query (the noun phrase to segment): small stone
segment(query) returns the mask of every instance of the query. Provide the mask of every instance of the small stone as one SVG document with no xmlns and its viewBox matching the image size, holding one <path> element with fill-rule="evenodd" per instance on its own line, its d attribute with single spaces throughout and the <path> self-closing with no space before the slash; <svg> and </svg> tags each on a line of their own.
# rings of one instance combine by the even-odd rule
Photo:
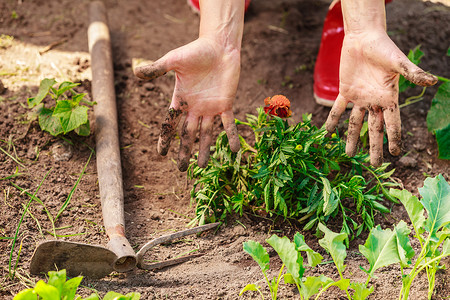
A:
<svg viewBox="0 0 450 300">
<path fill-rule="evenodd" d="M 426 144 L 424 143 L 417 143 L 412 146 L 418 151 L 424 151 L 426 148 Z"/>
<path fill-rule="evenodd" d="M 150 212 L 149 217 L 151 218 L 149 219 L 156 220 L 160 220 L 160 216 L 155 212 Z"/>
<path fill-rule="evenodd" d="M 59 141 L 53 145 L 52 146 L 50 150 L 52 156 L 55 161 L 68 161 L 73 155 L 73 146 L 68 143 L 64 141 Z"/>
<path fill-rule="evenodd" d="M 140 225 L 135 226 L 138 228 L 136 229 L 141 229 L 142 226 Z"/>
<path fill-rule="evenodd" d="M 165 213 L 165 210 L 164 209 L 160 209 L 160 213 L 163 214 Z"/>
<path fill-rule="evenodd" d="M 403 156 L 405 157 L 400 158 L 398 162 L 400 166 L 405 167 L 415 167 L 417 164 L 417 160 L 413 158 L 408 156 Z"/>
<path fill-rule="evenodd" d="M 64 210 L 62 214 L 65 218 L 66 217 L 69 216 L 69 212 L 66 210 Z"/>
<path fill-rule="evenodd" d="M 234 227 L 233 228 L 233 233 L 237 236 L 241 236 L 245 235 L 245 230 L 242 226 L 238 225 Z"/>
</svg>

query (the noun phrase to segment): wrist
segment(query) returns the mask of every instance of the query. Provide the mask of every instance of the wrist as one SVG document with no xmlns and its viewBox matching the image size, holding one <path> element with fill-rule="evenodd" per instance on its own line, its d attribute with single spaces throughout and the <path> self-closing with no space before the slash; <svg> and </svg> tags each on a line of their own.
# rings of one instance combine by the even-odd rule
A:
<svg viewBox="0 0 450 300">
<path fill-rule="evenodd" d="M 379 31 L 386 32 L 386 25 L 385 2 L 384 0 L 342 0 L 342 9 L 344 21 L 344 26 L 345 34 L 358 34 L 370 31 Z"/>
<path fill-rule="evenodd" d="M 229 51 L 240 50 L 242 41 L 244 17 L 244 0 L 233 0 L 221 1 L 217 0 L 213 1 L 209 0 L 200 0 L 200 24 L 199 37 L 209 39 Z"/>
</svg>

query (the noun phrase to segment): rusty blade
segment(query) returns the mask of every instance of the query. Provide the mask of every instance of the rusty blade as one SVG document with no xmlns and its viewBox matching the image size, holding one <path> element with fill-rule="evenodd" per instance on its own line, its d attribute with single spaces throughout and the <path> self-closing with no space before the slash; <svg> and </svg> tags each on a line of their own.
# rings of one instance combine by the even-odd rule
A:
<svg viewBox="0 0 450 300">
<path fill-rule="evenodd" d="M 72 242 L 55 240 L 42 242 L 35 250 L 32 257 L 30 267 L 30 272 L 35 275 L 46 273 L 49 271 L 56 270 L 66 269 L 67 274 L 72 277 L 82 275 L 91 278 L 101 278 L 109 274 L 114 270 L 113 265 L 117 258 L 115 254 L 107 248 L 101 246 Z"/>
<path fill-rule="evenodd" d="M 217 227 L 220 223 L 217 222 L 200 226 L 159 237 L 148 242 L 140 249 L 136 255 L 137 264 L 137 268 L 149 270 L 161 268 L 178 264 L 185 262 L 193 258 L 200 256 L 204 254 L 196 254 L 165 261 L 149 264 L 144 263 L 144 256 L 147 251 L 157 245 L 169 242 L 180 238 L 189 235 L 198 233 Z"/>
</svg>

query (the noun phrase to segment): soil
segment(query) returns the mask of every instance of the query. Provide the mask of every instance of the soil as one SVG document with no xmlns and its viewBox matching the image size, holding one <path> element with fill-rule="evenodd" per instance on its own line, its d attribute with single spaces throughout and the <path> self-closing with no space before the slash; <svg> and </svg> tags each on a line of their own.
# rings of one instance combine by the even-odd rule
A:
<svg viewBox="0 0 450 300">
<path fill-rule="evenodd" d="M 87 40 L 88 1 L 2 0 L 0 4 L 0 33 L 15 37 L 13 41 L 2 40 L 0 47 L 0 79 L 5 88 L 0 88 L 0 145 L 4 151 L 0 152 L 0 179 L 13 174 L 17 167 L 21 175 L 10 180 L 0 180 L 1 197 L 0 226 L 0 299 L 10 299 L 27 285 L 42 278 L 29 274 L 30 258 L 38 242 L 50 238 L 51 224 L 41 205 L 34 201 L 19 230 L 19 239 L 11 258 L 15 262 L 21 249 L 14 280 L 8 278 L 9 256 L 13 237 L 29 197 L 19 191 L 12 183 L 33 194 L 43 180 L 37 195 L 54 216 L 67 198 L 86 163 L 87 168 L 68 206 L 56 223 L 59 239 L 103 245 L 108 241 L 103 229 L 95 160 L 95 156 L 87 163 L 95 143 L 93 135 L 84 139 L 70 134 L 65 141 L 42 132 L 36 121 L 27 121 L 26 99 L 35 95 L 42 78 L 55 78 L 59 82 L 69 80 L 82 83 L 76 90 L 90 94 L 90 59 Z M 198 34 L 199 19 L 182 0 L 148 1 L 131 0 L 127 1 L 106 0 L 113 48 L 125 204 L 126 235 L 136 250 L 149 240 L 169 232 L 185 229 L 195 209 L 190 204 L 191 182 L 175 166 L 178 144 L 177 140 L 165 158 L 156 153 L 157 137 L 171 98 L 174 81 L 172 74 L 147 82 L 135 78 L 131 68 L 133 59 L 155 60 L 170 50 L 194 40 Z M 241 78 L 234 110 L 238 119 L 244 119 L 246 113 L 254 113 L 265 97 L 284 93 L 292 102 L 293 120 L 300 121 L 302 113 L 312 113 L 314 123 L 322 125 L 330 109 L 315 104 L 312 94 L 314 62 L 318 51 L 323 23 L 329 2 L 313 0 L 253 0 L 246 17 L 243 42 Z M 301 225 L 276 222 L 249 215 L 239 218 L 231 218 L 217 231 L 189 237 L 173 244 L 163 245 L 152 250 L 152 258 L 166 259 L 198 248 L 203 256 L 180 265 L 156 271 L 137 270 L 123 274 L 114 273 L 100 280 L 84 279 L 80 294 L 86 296 L 94 289 L 102 295 L 111 290 L 123 293 L 140 292 L 143 299 L 237 299 L 239 291 L 248 283 L 256 282 L 268 291 L 258 266 L 242 250 L 242 242 L 252 239 L 267 245 L 264 240 L 274 233 L 291 237 L 297 230 L 304 234 L 309 245 L 329 260 L 329 256 L 320 247 L 313 232 L 301 232 Z M 391 37 L 405 53 L 419 44 L 425 53 L 421 65 L 425 70 L 450 78 L 449 57 L 444 56 L 449 46 L 450 28 L 450 9 L 448 1 L 428 2 L 413 0 L 396 0 L 387 6 L 387 25 Z M 449 162 L 438 159 L 436 141 L 426 126 L 426 115 L 437 87 L 426 90 L 424 100 L 401 109 L 403 144 L 403 153 L 408 159 L 392 158 L 385 149 L 385 158 L 396 170 L 394 175 L 405 188 L 416 194 L 427 176 L 442 174 L 449 180 Z M 401 285 L 400 269 L 395 266 L 380 269 L 372 283 L 376 289 L 369 299 L 396 299 Z M 367 263 L 358 252 L 358 246 L 366 239 L 364 234 L 350 243 L 345 276 L 362 281 L 365 277 L 359 266 L 367 267 Z M 437 275 L 434 299 L 447 299 L 450 295 L 450 275 L 448 270 L 440 270 Z M 391 215 L 376 216 L 382 227 L 386 229 L 406 217 L 404 209 L 396 204 Z M 414 281 L 410 299 L 426 299 L 428 285 L 425 273 Z M 337 278 L 336 269 L 330 264 L 325 264 L 307 272 Z M 282 285 L 279 299 L 300 298 L 292 286 Z M 338 289 L 331 288 L 322 298 L 329 299 L 346 299 L 345 294 Z M 415 88 L 401 95 L 400 103 L 410 96 L 420 94 L 421 88 Z M 274 276 L 281 263 L 272 250 L 271 261 Z M 259 297 L 256 293 L 249 292 L 240 298 L 249 299 Z M 340 227 L 330 227 L 337 232 Z M 216 134 L 222 129 L 217 125 Z"/>
</svg>

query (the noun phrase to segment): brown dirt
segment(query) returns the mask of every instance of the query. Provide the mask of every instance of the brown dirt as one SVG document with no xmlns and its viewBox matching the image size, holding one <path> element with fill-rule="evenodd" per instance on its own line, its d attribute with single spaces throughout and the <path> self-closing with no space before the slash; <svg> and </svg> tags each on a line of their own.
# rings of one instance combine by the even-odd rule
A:
<svg viewBox="0 0 450 300">
<path fill-rule="evenodd" d="M 36 122 L 26 122 L 26 99 L 36 93 L 40 80 L 46 77 L 83 82 L 78 91 L 90 93 L 90 58 L 87 52 L 87 1 L 26 1 L 4 0 L 0 2 L 0 33 L 15 36 L 11 45 L 0 45 L 0 78 L 6 89 L 0 97 L 0 146 L 24 165 L 20 166 L 4 153 L 0 153 L 0 178 L 13 174 L 17 166 L 22 175 L 11 180 L 0 181 L 1 196 L 0 231 L 2 237 L 13 237 L 28 197 L 14 188 L 13 183 L 33 193 L 48 171 L 47 177 L 37 194 L 54 216 L 75 183 L 95 144 L 92 136 L 84 139 L 70 135 L 73 146 L 61 145 L 61 140 L 40 131 Z M 175 166 L 177 141 L 165 158 L 156 153 L 157 136 L 171 97 L 174 79 L 169 75 L 147 83 L 136 79 L 131 70 L 132 58 L 156 59 L 168 51 L 191 41 L 197 37 L 199 20 L 182 0 L 152 1 L 126 1 L 108 0 L 107 4 L 113 44 L 116 89 L 120 123 L 120 138 L 125 196 L 126 233 L 131 243 L 137 249 L 150 239 L 171 231 L 184 229 L 193 213 L 189 193 L 192 183 Z M 312 97 L 313 68 L 320 41 L 322 26 L 327 9 L 327 1 L 307 0 L 286 0 L 282 1 L 254 0 L 246 17 L 242 54 L 242 70 L 235 108 L 236 117 L 243 119 L 246 113 L 253 113 L 267 95 L 284 94 L 293 102 L 294 120 L 299 121 L 302 113 L 312 113 L 314 122 L 321 126 L 330 109 L 316 105 Z M 98 291 L 101 295 L 110 290 L 126 293 L 132 291 L 140 292 L 143 299 L 237 299 L 239 291 L 248 283 L 256 282 L 265 288 L 259 268 L 242 250 L 242 242 L 252 239 L 262 242 L 273 233 L 291 236 L 298 230 L 295 225 L 279 224 L 248 216 L 236 220 L 232 219 L 215 234 L 209 233 L 157 248 L 151 253 L 160 258 L 169 258 L 187 250 L 199 248 L 205 255 L 187 263 L 155 272 L 137 270 L 126 274 L 113 274 L 101 280 L 85 280 L 83 284 Z M 420 43 L 426 55 L 421 66 L 432 73 L 450 78 L 449 58 L 445 57 L 450 33 L 450 8 L 442 4 L 412 0 L 396 0 L 387 7 L 388 28 L 393 39 L 405 53 Z M 436 86 L 427 90 L 425 100 L 402 109 L 404 148 L 402 153 L 413 159 L 410 167 L 385 152 L 386 158 L 397 170 L 395 174 L 407 189 L 416 194 L 427 174 L 434 176 L 441 173 L 448 179 L 450 162 L 437 159 L 437 147 L 433 136 L 427 131 L 425 120 Z M 76 235 L 60 239 L 104 245 L 108 242 L 102 224 L 95 157 L 90 162 L 69 206 L 56 223 L 56 227 L 70 226 L 57 232 L 61 235 Z M 30 259 L 37 242 L 50 238 L 51 225 L 41 206 L 34 201 L 30 207 L 35 220 L 27 215 L 20 229 L 19 240 L 22 244 L 17 273 L 22 279 L 8 280 L 8 263 L 12 242 L 7 239 L 0 239 L 0 298 L 9 299 L 24 287 L 26 277 L 35 283 L 39 278 L 28 273 Z M 380 269 L 373 281 L 376 290 L 368 299 L 395 299 L 401 285 L 400 272 L 396 266 Z M 357 239 L 350 244 L 345 275 L 357 279 L 366 277 L 358 266 L 367 264 L 358 252 L 358 246 L 364 239 Z M 438 272 L 435 299 L 447 299 L 450 294 L 449 270 Z M 415 280 L 410 299 L 426 299 L 427 277 L 423 274 Z M 389 227 L 405 216 L 403 208 L 395 205 L 392 215 L 376 217 L 384 228 Z M 337 277 L 332 265 L 325 263 L 309 273 Z M 328 259 L 312 232 L 305 232 L 307 242 Z M 279 298 L 299 298 L 293 288 L 283 285 Z M 322 299 L 345 299 L 345 295 L 337 289 L 330 289 Z M 417 88 L 401 95 L 401 100 L 421 92 Z M 272 266 L 279 269 L 280 263 L 272 251 Z M 46 53 L 38 54 L 54 42 L 61 42 Z M 72 154 L 70 160 L 58 160 L 62 154 Z M 83 287 L 79 292 L 86 296 L 91 291 Z M 256 294 L 247 293 L 245 299 L 256 298 Z M 44 234 L 39 233 L 36 220 L 40 223 Z M 18 256 L 18 244 L 12 260 Z"/>
</svg>

